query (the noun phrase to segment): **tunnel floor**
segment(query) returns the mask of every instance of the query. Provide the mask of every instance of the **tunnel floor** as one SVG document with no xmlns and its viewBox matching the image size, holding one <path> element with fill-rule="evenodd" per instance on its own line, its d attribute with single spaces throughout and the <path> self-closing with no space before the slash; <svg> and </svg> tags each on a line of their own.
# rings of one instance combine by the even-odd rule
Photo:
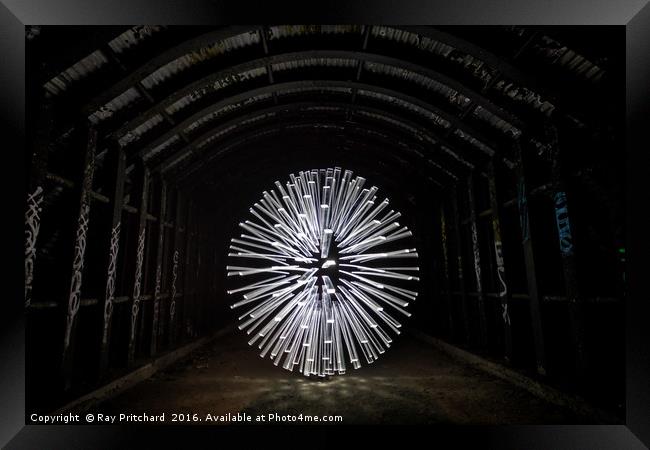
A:
<svg viewBox="0 0 650 450">
<path fill-rule="evenodd" d="M 269 359 L 263 359 L 246 344 L 246 335 L 231 333 L 204 346 L 170 367 L 97 407 L 97 411 L 109 414 L 130 413 L 165 414 L 165 422 L 171 423 L 171 413 L 226 415 L 240 412 L 252 415 L 275 413 L 282 415 L 342 415 L 344 424 L 416 424 L 430 423 L 465 424 L 555 424 L 594 423 L 590 418 L 577 416 L 570 411 L 547 402 L 512 384 L 456 360 L 441 351 L 405 334 L 375 363 L 327 380 L 313 380 L 274 366 Z"/>
</svg>

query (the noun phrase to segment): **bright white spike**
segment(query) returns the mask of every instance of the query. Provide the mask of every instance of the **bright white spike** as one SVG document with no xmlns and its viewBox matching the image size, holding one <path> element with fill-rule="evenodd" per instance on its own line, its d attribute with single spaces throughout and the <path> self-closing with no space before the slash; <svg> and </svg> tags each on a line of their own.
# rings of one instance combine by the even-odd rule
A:
<svg viewBox="0 0 650 450">
<path fill-rule="evenodd" d="M 327 228 L 322 230 L 321 237 L 321 258 L 327 258 L 329 254 L 330 247 L 332 238 L 333 230 Z"/>
<path fill-rule="evenodd" d="M 229 279 L 245 280 L 249 283 L 227 290 L 228 294 L 238 294 L 240 299 L 231 305 L 232 309 L 248 305 L 239 317 L 239 328 L 250 336 L 249 344 L 259 348 L 261 357 L 269 356 L 275 365 L 291 371 L 295 369 L 306 376 L 315 375 L 320 377 L 346 373 L 346 363 L 357 369 L 363 362 L 372 363 L 391 346 L 392 340 L 389 333 L 399 334 L 401 325 L 389 313 L 397 312 L 410 316 L 404 308 L 417 297 L 417 291 L 411 288 L 418 281 L 417 252 L 415 248 L 398 249 L 394 242 L 411 239 L 412 232 L 397 222 L 401 214 L 393 210 L 385 212 L 389 199 L 379 202 L 377 186 L 367 186 L 364 178 L 337 167 L 290 174 L 288 183 L 275 182 L 275 189 L 262 192 L 262 198 L 249 209 L 252 217 L 239 223 L 242 234 L 232 239 L 228 255 L 238 264 L 226 266 Z M 404 264 L 385 264 L 387 260 L 399 258 Z"/>
<path fill-rule="evenodd" d="M 325 269 L 329 267 L 336 266 L 336 261 L 332 259 L 329 259 L 325 261 L 321 267 L 323 269 Z"/>
</svg>

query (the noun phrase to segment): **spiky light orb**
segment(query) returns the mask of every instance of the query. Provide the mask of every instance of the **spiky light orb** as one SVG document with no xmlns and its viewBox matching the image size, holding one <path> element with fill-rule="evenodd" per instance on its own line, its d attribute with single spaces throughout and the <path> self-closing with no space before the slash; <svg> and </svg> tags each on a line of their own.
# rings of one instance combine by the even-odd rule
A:
<svg viewBox="0 0 650 450">
<path fill-rule="evenodd" d="M 255 218 L 239 224 L 243 231 L 240 237 L 231 239 L 229 256 L 238 262 L 227 267 L 228 277 L 240 277 L 249 284 L 227 291 L 242 296 L 231 308 L 246 307 L 246 312 L 241 315 L 239 328 L 252 336 L 248 344 L 259 346 L 261 357 L 269 356 L 275 363 L 289 370 L 297 368 L 305 375 L 325 376 L 345 373 L 348 361 L 355 369 L 360 367 L 362 358 L 371 364 L 392 344 L 389 331 L 399 335 L 401 324 L 390 314 L 395 313 L 411 316 L 405 309 L 418 295 L 410 285 L 419 280 L 416 248 L 402 248 L 412 233 L 397 222 L 400 213 L 388 209 L 388 198 L 377 203 L 377 187 L 364 188 L 366 179 L 346 170 L 328 168 L 301 172 L 284 185 L 276 181 L 276 190 L 262 192 L 264 197 L 249 210 Z"/>
</svg>

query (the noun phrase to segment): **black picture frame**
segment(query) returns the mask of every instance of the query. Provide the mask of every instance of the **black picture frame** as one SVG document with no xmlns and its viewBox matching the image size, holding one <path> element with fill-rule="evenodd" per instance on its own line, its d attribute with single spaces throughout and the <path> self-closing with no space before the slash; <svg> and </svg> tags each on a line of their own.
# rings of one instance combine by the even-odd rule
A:
<svg viewBox="0 0 650 450">
<path fill-rule="evenodd" d="M 355 441 L 362 443 L 392 433 L 402 445 L 448 442 L 454 447 L 532 449 L 641 449 L 650 446 L 650 337 L 649 331 L 650 303 L 644 294 L 647 241 L 647 209 L 650 204 L 650 190 L 641 182 L 647 166 L 641 158 L 649 149 L 645 138 L 648 128 L 650 95 L 650 7 L 645 0 L 593 1 L 505 1 L 482 2 L 478 0 L 437 1 L 407 0 L 396 3 L 386 0 L 365 4 L 339 0 L 312 5 L 305 3 L 284 12 L 274 1 L 219 2 L 212 0 L 132 0 L 128 2 L 100 0 L 2 0 L 0 7 L 0 89 L 2 93 L 2 121 L 12 132 L 3 139 L 3 177 L 5 197 L 4 219 L 11 229 L 3 234 L 3 249 L 8 269 L 5 290 L 9 297 L 2 300 L 0 329 L 2 356 L 0 383 L 0 444 L 10 449 L 27 448 L 152 448 L 159 442 L 179 448 L 188 448 L 206 441 L 212 448 L 234 438 L 250 449 L 248 442 L 276 433 L 287 436 L 284 430 L 255 428 L 260 433 L 239 427 L 193 427 L 59 426 L 25 425 L 23 289 L 22 273 L 24 195 L 15 187 L 24 182 L 25 92 L 25 25 L 194 24 L 283 22 L 441 24 L 485 25 L 489 24 L 554 25 L 618 25 L 626 29 L 626 72 L 628 187 L 629 295 L 626 299 L 627 335 L 627 388 L 625 425 L 610 425 L 459 427 L 434 426 L 404 430 L 390 427 L 354 429 L 344 427 L 351 437 L 341 438 L 340 428 L 301 428 L 293 435 L 297 445 L 305 435 L 317 447 Z"/>
</svg>

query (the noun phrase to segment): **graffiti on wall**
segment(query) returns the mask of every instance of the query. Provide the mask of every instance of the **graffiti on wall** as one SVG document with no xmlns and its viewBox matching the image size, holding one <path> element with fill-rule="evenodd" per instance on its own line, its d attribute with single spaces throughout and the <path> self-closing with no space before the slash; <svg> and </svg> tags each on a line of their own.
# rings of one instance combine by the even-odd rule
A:
<svg viewBox="0 0 650 450">
<path fill-rule="evenodd" d="M 473 249 L 474 262 L 474 266 L 476 278 L 476 284 L 477 292 L 482 292 L 481 273 L 480 260 L 480 256 L 478 238 L 478 234 L 477 227 L 475 221 L 473 221 L 471 227 L 471 234 Z"/>
<path fill-rule="evenodd" d="M 106 345 L 108 338 L 108 331 L 113 309 L 113 303 L 115 290 L 115 286 L 117 263 L 117 259 L 119 248 L 120 228 L 121 224 L 118 222 L 112 230 L 111 235 L 109 261 L 105 293 L 104 316 L 104 325 L 102 343 Z"/>
<path fill-rule="evenodd" d="M 447 236 L 446 223 L 445 219 L 444 212 L 441 211 L 440 220 L 441 218 L 441 233 L 442 247 L 443 257 L 444 271 L 445 279 L 449 280 L 449 275 L 447 245 Z"/>
<path fill-rule="evenodd" d="M 143 227 L 138 237 L 138 243 L 136 255 L 135 282 L 134 280 L 133 299 L 131 321 L 131 327 L 130 342 L 133 343 L 135 339 L 135 331 L 139 310 L 139 306 L 141 294 L 141 286 L 145 241 L 145 230 Z"/>
<path fill-rule="evenodd" d="M 153 316 L 152 325 L 153 333 L 158 335 L 161 333 L 161 329 L 158 326 L 159 316 L 160 304 L 161 280 L 161 275 L 162 269 L 161 264 L 158 264 L 156 271 L 156 275 L 154 293 L 153 312 Z"/>
<path fill-rule="evenodd" d="M 563 256 L 569 256 L 573 254 L 573 240 L 569 220 L 566 194 L 564 191 L 560 191 L 555 194 L 555 213 L 559 239 L 560 249 Z"/>
<path fill-rule="evenodd" d="M 505 280 L 505 271 L 502 250 L 502 243 L 499 235 L 495 232 L 495 250 L 497 271 L 497 275 L 500 286 L 498 295 L 501 300 L 502 310 L 502 317 L 505 324 L 510 324 L 510 318 L 508 310 L 507 295 L 507 286 Z"/>
<path fill-rule="evenodd" d="M 25 236 L 26 240 L 25 245 L 25 308 L 29 307 L 31 302 L 31 296 L 33 277 L 34 263 L 36 252 L 36 242 L 40 228 L 40 220 L 41 204 L 43 200 L 43 190 L 40 186 L 35 189 L 35 191 L 27 197 L 27 208 L 25 216 Z"/>
<path fill-rule="evenodd" d="M 170 323 L 173 324 L 175 316 L 175 308 L 176 300 L 175 302 L 176 292 L 176 285 L 178 266 L 179 253 L 178 250 L 175 250 L 173 257 L 172 275 L 171 286 L 171 292 L 170 315 Z"/>
<path fill-rule="evenodd" d="M 90 207 L 88 203 L 84 203 L 81 208 L 77 226 L 72 273 L 71 285 L 68 303 L 65 337 L 64 342 L 64 354 L 67 350 L 70 343 L 70 338 L 75 318 L 80 307 L 82 278 L 84 263 L 89 216 Z"/>
</svg>

